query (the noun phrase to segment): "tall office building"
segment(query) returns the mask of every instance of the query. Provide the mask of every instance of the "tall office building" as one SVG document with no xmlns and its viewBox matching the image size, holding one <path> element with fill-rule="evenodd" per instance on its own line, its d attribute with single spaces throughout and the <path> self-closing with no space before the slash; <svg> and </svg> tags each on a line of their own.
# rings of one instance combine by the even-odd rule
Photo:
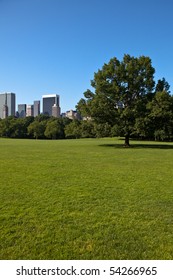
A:
<svg viewBox="0 0 173 280">
<path fill-rule="evenodd" d="M 23 118 L 26 117 L 26 104 L 19 104 L 18 107 L 18 112 L 19 118 Z"/>
<path fill-rule="evenodd" d="M 60 107 L 55 104 L 52 106 L 52 116 L 55 117 L 60 117 Z"/>
<path fill-rule="evenodd" d="M 0 118 L 5 118 L 9 116 L 15 116 L 15 112 L 16 100 L 15 93 L 12 93 L 8 92 L 6 93 L 1 93 L 0 96 Z"/>
<path fill-rule="evenodd" d="M 35 117 L 39 115 L 40 115 L 40 101 L 34 101 L 34 117 Z"/>
<path fill-rule="evenodd" d="M 26 116 L 28 117 L 29 116 L 33 116 L 33 105 L 27 105 L 26 108 Z"/>
<path fill-rule="evenodd" d="M 43 114 L 46 114 L 50 116 L 53 116 L 54 110 L 55 112 L 55 107 L 57 107 L 56 111 L 58 112 L 59 111 L 60 113 L 59 100 L 59 95 L 55 94 L 45 95 L 42 96 L 43 108 Z"/>
</svg>

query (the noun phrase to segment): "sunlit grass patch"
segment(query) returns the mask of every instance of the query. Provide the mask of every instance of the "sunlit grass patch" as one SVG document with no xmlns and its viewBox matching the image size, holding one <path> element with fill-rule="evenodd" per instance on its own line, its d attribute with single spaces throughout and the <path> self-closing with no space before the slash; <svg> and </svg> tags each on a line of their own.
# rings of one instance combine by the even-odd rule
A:
<svg viewBox="0 0 173 280">
<path fill-rule="evenodd" d="M 0 255 L 1 259 L 173 259 L 173 200 L 172 169 L 173 147 L 172 143 L 132 142 L 132 148 L 127 149 L 123 148 L 123 141 L 116 139 L 104 139 L 65 140 L 57 141 L 0 139 Z"/>
</svg>

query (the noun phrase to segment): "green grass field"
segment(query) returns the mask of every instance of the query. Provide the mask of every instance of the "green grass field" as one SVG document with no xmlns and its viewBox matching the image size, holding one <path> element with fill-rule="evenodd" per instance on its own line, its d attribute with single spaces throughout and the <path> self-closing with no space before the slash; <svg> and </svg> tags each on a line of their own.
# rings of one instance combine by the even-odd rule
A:
<svg viewBox="0 0 173 280">
<path fill-rule="evenodd" d="M 0 259 L 89 259 L 94 260 L 103 259 L 173 259 L 173 143 L 163 143 L 131 141 L 132 148 L 123 148 L 123 140 L 105 139 L 60 140 L 56 141 L 0 139 Z"/>
</svg>

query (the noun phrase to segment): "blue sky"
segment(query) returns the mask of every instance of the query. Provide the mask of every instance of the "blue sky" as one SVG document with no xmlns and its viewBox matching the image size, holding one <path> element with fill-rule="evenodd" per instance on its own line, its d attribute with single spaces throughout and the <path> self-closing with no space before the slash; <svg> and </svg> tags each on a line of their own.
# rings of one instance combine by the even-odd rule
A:
<svg viewBox="0 0 173 280">
<path fill-rule="evenodd" d="M 40 100 L 43 94 L 51 94 L 56 93 L 60 95 L 60 105 L 63 112 L 70 109 L 75 109 L 75 105 L 83 96 L 83 92 L 90 87 L 90 81 L 93 77 L 93 74 L 113 57 L 117 57 L 120 61 L 124 54 L 129 54 L 137 57 L 141 55 L 149 56 L 152 60 L 152 65 L 156 69 L 155 78 L 156 82 L 159 78 L 165 77 L 171 86 L 171 90 L 173 93 L 173 1 L 171 0 L 0 0 L 0 92 L 8 91 L 16 93 L 17 104 L 21 103 L 32 104 L 34 100 Z"/>
</svg>

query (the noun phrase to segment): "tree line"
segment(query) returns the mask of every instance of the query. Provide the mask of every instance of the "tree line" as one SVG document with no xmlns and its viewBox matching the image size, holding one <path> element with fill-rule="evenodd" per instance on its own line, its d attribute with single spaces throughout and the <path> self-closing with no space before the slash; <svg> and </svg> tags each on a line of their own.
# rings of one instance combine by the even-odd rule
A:
<svg viewBox="0 0 173 280">
<path fill-rule="evenodd" d="M 156 84 L 154 80 L 155 70 L 152 65 L 151 59 L 145 56 L 135 57 L 128 55 L 124 55 L 123 60 L 119 61 L 116 57 L 112 58 L 107 64 L 105 63 L 101 69 L 94 73 L 94 77 L 91 81 L 92 91 L 89 89 L 84 92 L 84 98 L 81 98 L 76 106 L 77 110 L 83 118 L 83 120 L 71 120 L 67 118 L 56 118 L 45 115 L 40 115 L 36 117 L 17 118 L 13 117 L 9 117 L 5 119 L 0 119 L 0 137 L 23 138 L 48 139 L 82 138 L 95 137 L 109 137 L 120 136 L 125 138 L 125 146 L 129 146 L 129 138 L 157 140 L 160 141 L 173 141 L 173 96 L 169 93 L 170 86 L 165 78 L 159 79 Z"/>
<path fill-rule="evenodd" d="M 58 139 L 81 138 L 91 138 L 112 137 L 119 136 L 124 137 L 127 128 L 124 124 L 123 116 L 119 118 L 116 123 L 102 120 L 101 123 L 94 119 L 80 120 L 71 120 L 67 118 L 60 118 L 50 117 L 46 115 L 42 115 L 35 117 L 27 117 L 23 118 L 9 117 L 5 119 L 0 119 L 0 137 L 40 139 Z M 135 119 L 134 126 L 127 124 L 131 132 L 130 137 L 137 139 L 145 139 L 163 141 L 173 141 L 173 97 L 166 90 L 156 92 L 153 98 L 148 102 L 140 104 L 141 107 L 139 116 Z M 117 110 L 125 110 L 122 108 L 118 108 Z M 132 118 L 131 122 L 134 121 Z"/>
<path fill-rule="evenodd" d="M 66 118 L 60 118 L 50 117 L 46 115 L 41 115 L 34 117 L 16 118 L 11 116 L 4 119 L 0 119 L 0 137 L 17 138 L 43 139 L 58 139 L 81 138 L 88 138 L 103 137 L 112 136 L 111 127 L 109 124 L 97 124 L 91 120 L 73 120 Z"/>
</svg>

